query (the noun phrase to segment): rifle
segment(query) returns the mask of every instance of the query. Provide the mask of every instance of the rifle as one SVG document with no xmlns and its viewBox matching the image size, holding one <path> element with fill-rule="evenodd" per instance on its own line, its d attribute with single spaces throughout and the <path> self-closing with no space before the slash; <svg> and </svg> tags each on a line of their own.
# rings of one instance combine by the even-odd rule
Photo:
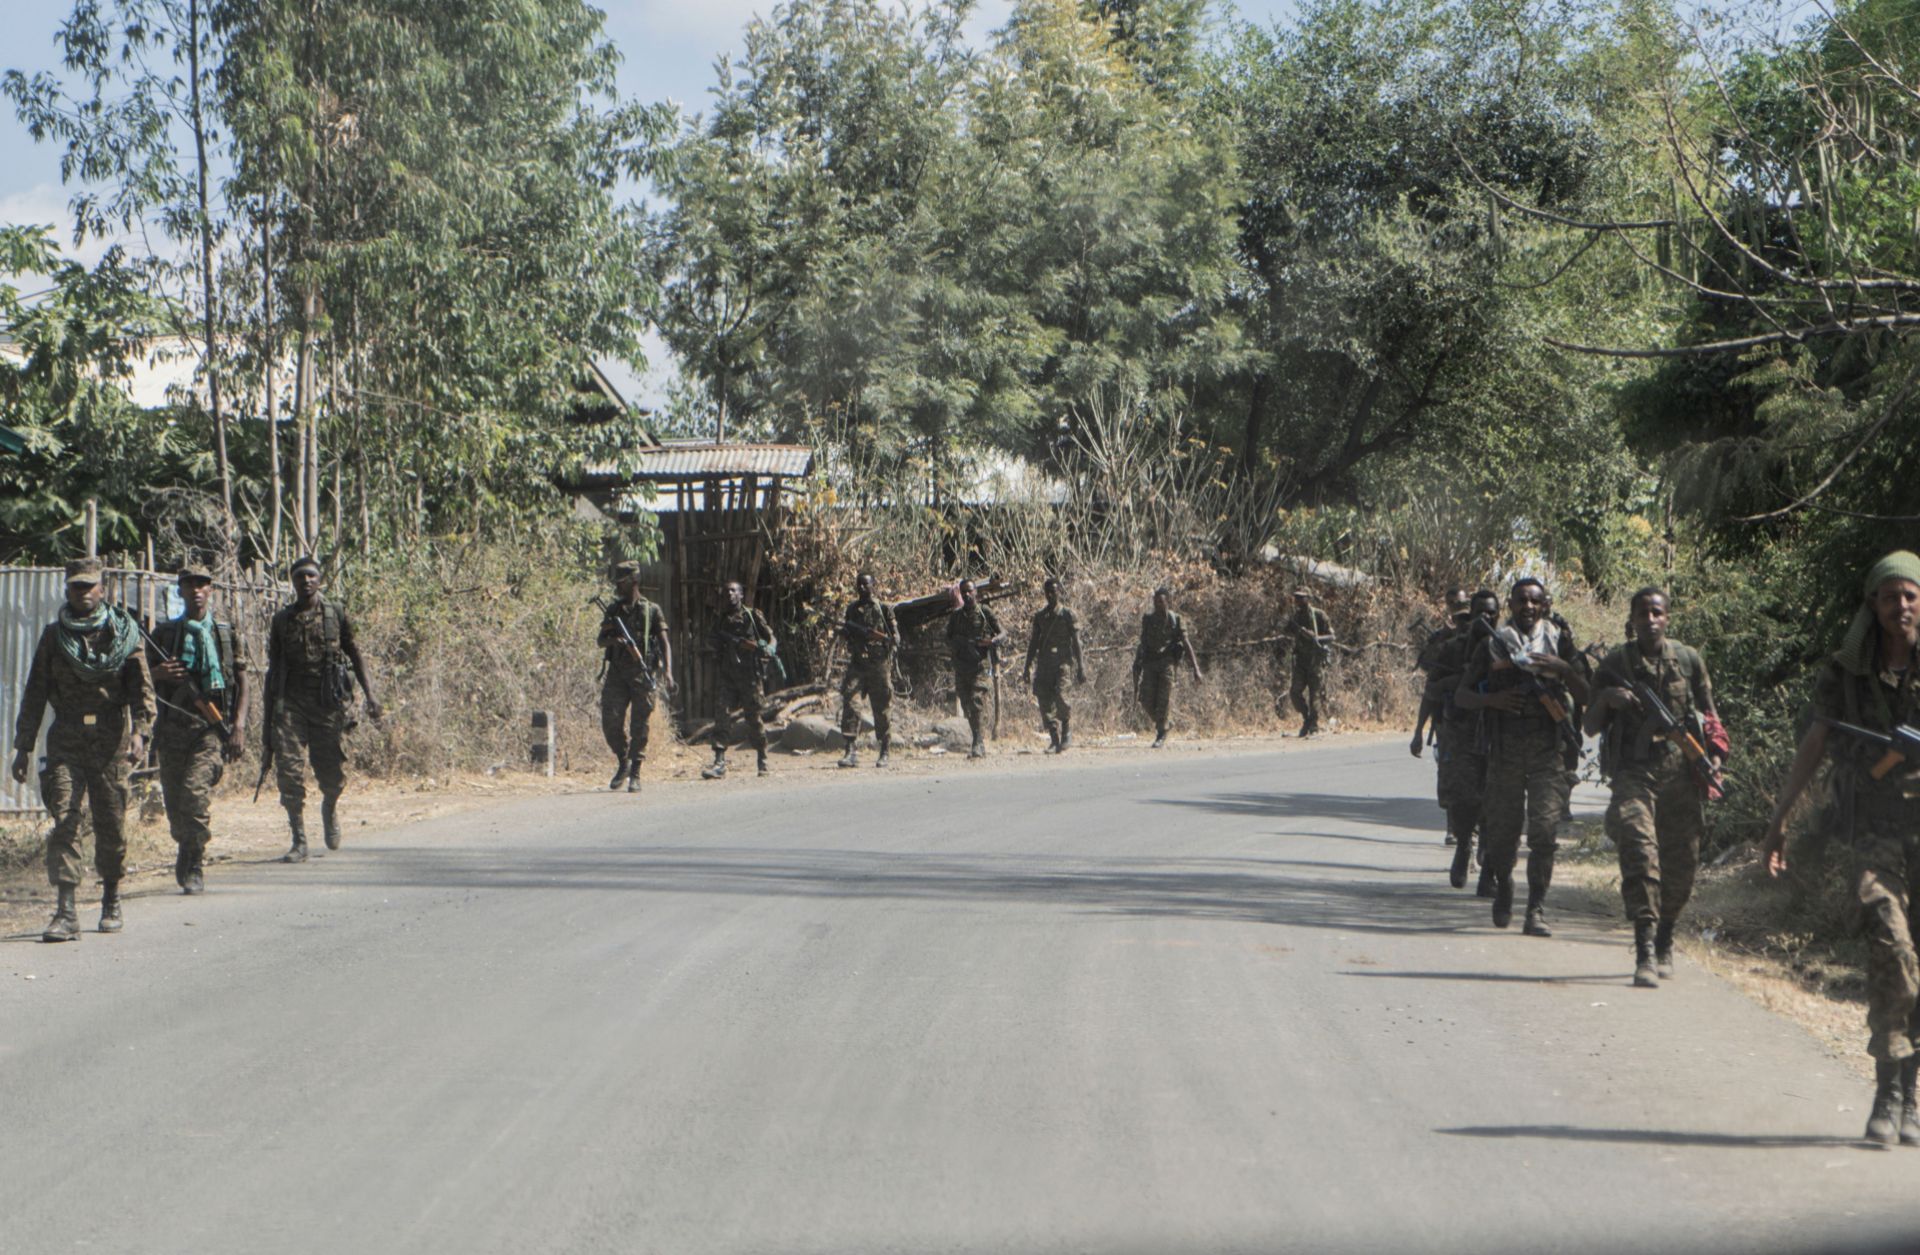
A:
<svg viewBox="0 0 1920 1255">
<path fill-rule="evenodd" d="M 1688 725 L 1679 720 L 1651 687 L 1642 681 L 1629 679 L 1628 686 L 1662 735 L 1679 746 L 1699 789 L 1710 800 L 1723 799 L 1726 793 L 1725 783 L 1718 769 L 1709 757 L 1703 744 Z"/>
<path fill-rule="evenodd" d="M 260 770 L 256 780 L 252 801 L 257 804 L 263 786 L 274 761 L 274 745 L 272 729 L 275 691 L 275 685 L 271 683 L 267 686 L 267 691 L 263 707 L 262 747 Z"/>
<path fill-rule="evenodd" d="M 1001 701 L 1001 679 L 997 644 L 990 644 L 987 649 L 987 656 L 992 682 L 993 709 L 992 736 L 997 742 L 999 734 Z"/>
<path fill-rule="evenodd" d="M 615 608 L 602 597 L 596 596 L 590 599 L 595 606 L 600 608 L 606 621 L 611 621 L 618 629 L 625 647 L 632 661 L 637 664 L 648 684 L 656 682 L 654 672 L 644 652 L 632 636 L 624 619 L 616 613 Z"/>
<path fill-rule="evenodd" d="M 223 742 L 231 738 L 231 729 L 217 706 L 208 698 L 190 675 L 179 682 L 185 702 L 185 707 L 169 702 L 162 703 L 182 712 L 193 715 L 215 730 Z M 129 613 L 141 635 L 164 663 L 176 661 L 139 622 L 138 618 Z"/>
<path fill-rule="evenodd" d="M 1566 725 L 1569 719 L 1569 712 L 1550 688 L 1533 673 L 1529 664 L 1516 658 L 1513 647 L 1496 632 L 1492 638 L 1505 656 L 1508 663 L 1522 672 L 1527 681 L 1527 691 L 1536 697 L 1555 724 Z"/>
<path fill-rule="evenodd" d="M 1891 734 L 1885 734 L 1857 725 L 1821 716 L 1817 722 L 1880 747 L 1886 752 L 1868 772 L 1874 780 L 1881 780 L 1896 767 L 1920 754 L 1920 730 L 1905 724 L 1897 725 Z"/>
</svg>

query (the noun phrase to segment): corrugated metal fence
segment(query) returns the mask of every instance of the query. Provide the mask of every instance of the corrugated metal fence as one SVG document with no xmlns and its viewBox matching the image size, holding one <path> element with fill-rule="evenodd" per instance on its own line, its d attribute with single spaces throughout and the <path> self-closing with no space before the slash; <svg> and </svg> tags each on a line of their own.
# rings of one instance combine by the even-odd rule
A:
<svg viewBox="0 0 1920 1255">
<path fill-rule="evenodd" d="M 45 625 L 54 619 L 65 597 L 64 568 L 0 566 L 0 717 L 6 721 L 0 735 L 5 753 L 0 753 L 0 816 L 43 814 L 36 777 L 51 713 L 43 721 L 28 783 L 18 785 L 3 769 L 12 759 L 14 723 L 37 641 Z M 269 580 L 242 578 L 217 580 L 213 614 L 231 623 L 254 670 L 249 727 L 255 730 L 265 661 L 264 644 L 273 612 L 291 596 L 285 586 Z M 181 613 L 174 575 L 123 568 L 106 568 L 107 597 L 131 610 L 147 628 Z"/>
</svg>

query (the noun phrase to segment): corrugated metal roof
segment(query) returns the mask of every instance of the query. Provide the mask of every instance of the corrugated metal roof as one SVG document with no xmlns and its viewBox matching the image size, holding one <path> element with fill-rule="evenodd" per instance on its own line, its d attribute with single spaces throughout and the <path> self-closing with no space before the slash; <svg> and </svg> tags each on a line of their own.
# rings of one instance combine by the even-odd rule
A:
<svg viewBox="0 0 1920 1255">
<path fill-rule="evenodd" d="M 583 476 L 589 483 L 660 482 L 716 476 L 754 475 L 799 478 L 811 472 L 814 451 L 805 445 L 669 443 L 660 448 L 637 451 L 632 471 L 623 473 L 606 464 L 587 466 Z"/>
</svg>

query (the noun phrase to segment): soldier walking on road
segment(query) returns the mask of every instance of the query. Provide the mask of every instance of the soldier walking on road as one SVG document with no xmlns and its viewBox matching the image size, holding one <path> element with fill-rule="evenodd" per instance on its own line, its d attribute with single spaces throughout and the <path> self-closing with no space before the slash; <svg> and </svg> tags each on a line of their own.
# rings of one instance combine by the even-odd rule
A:
<svg viewBox="0 0 1920 1255">
<path fill-rule="evenodd" d="M 1836 792 L 1850 816 L 1857 923 L 1868 943 L 1867 975 L 1869 1051 L 1875 1061 L 1876 1091 L 1865 1135 L 1869 1141 L 1920 1146 L 1920 1052 L 1920 957 L 1916 953 L 1913 889 L 1920 881 L 1920 753 L 1890 754 L 1897 746 L 1886 739 L 1903 728 L 1920 730 L 1920 556 L 1900 550 L 1877 562 L 1864 581 L 1864 598 L 1839 647 L 1819 673 L 1813 697 L 1813 720 L 1803 737 L 1778 798 L 1762 850 L 1769 873 L 1778 878 L 1788 867 L 1785 848 L 1787 818 L 1829 753 L 1833 754 Z"/>
<path fill-rule="evenodd" d="M 177 576 L 184 614 L 154 629 L 149 660 L 159 706 L 154 735 L 162 793 L 171 835 L 176 844 L 175 880 L 185 894 L 196 895 L 204 889 L 204 855 L 210 838 L 211 798 L 223 775 L 224 765 L 238 760 L 243 753 L 247 704 L 247 661 L 232 625 L 212 615 L 213 576 L 209 568 L 188 564 Z"/>
<path fill-rule="evenodd" d="M 1513 893 L 1512 876 L 1523 826 L 1528 840 L 1528 894 L 1524 932 L 1531 936 L 1551 936 L 1543 906 L 1553 873 L 1561 808 L 1564 738 L 1575 734 L 1569 725 L 1569 702 L 1586 697 L 1586 682 L 1559 653 L 1558 632 L 1545 617 L 1545 588 L 1530 576 L 1516 582 L 1509 596 L 1509 621 L 1474 650 L 1455 694 L 1456 705 L 1468 711 L 1489 710 L 1488 762 L 1482 817 L 1483 851 L 1493 883 L 1492 922 L 1501 929 L 1510 925 Z"/>
<path fill-rule="evenodd" d="M 1153 610 L 1143 616 L 1132 668 L 1137 701 L 1153 721 L 1157 732 L 1151 748 L 1162 748 L 1167 738 L 1173 685 L 1172 675 L 1177 662 L 1183 657 L 1190 663 L 1196 683 L 1201 679 L 1196 657 L 1182 618 L 1171 609 L 1172 595 L 1170 588 L 1162 586 L 1153 593 Z"/>
<path fill-rule="evenodd" d="M 978 602 L 974 581 L 965 578 L 957 585 L 962 605 L 948 615 L 946 637 L 950 649 L 956 691 L 971 732 L 970 760 L 984 757 L 984 711 L 989 698 L 992 669 L 997 666 L 996 652 L 1006 635 L 992 611 Z"/>
<path fill-rule="evenodd" d="M 1466 626 L 1470 613 L 1469 596 L 1464 588 L 1456 587 L 1447 591 L 1445 599 L 1447 623 L 1429 634 L 1416 657 L 1415 666 L 1426 678 L 1409 749 L 1413 757 L 1420 757 L 1429 741 L 1438 742 L 1444 708 L 1451 689 L 1438 686 L 1435 680 L 1435 670 L 1442 652 L 1449 641 Z M 1453 844 L 1450 833 L 1446 843 Z"/>
<path fill-rule="evenodd" d="M 1298 736 L 1305 737 L 1319 733 L 1324 691 L 1324 670 L 1335 640 L 1331 622 L 1326 613 L 1313 605 L 1310 591 L 1302 587 L 1293 593 L 1294 608 L 1289 621 L 1289 632 L 1292 648 L 1291 682 L 1289 700 L 1303 720 Z"/>
<path fill-rule="evenodd" d="M 641 792 L 642 767 L 650 741 L 650 724 L 660 688 L 672 686 L 672 657 L 667 625 L 661 608 L 639 592 L 639 566 L 635 561 L 621 561 L 611 569 L 617 597 L 606 605 L 596 641 L 605 653 L 600 708 L 603 736 L 616 758 L 616 770 L 608 786 L 611 791 L 624 783 L 629 793 Z"/>
<path fill-rule="evenodd" d="M 715 657 L 719 675 L 719 703 L 712 735 L 714 756 L 711 764 L 701 772 L 704 779 L 722 779 L 727 773 L 727 751 L 738 728 L 734 714 L 745 726 L 746 740 L 755 749 L 757 775 L 768 775 L 767 747 L 762 710 L 765 698 L 764 681 L 766 660 L 777 651 L 777 639 L 761 612 L 746 604 L 743 586 L 737 581 L 729 581 L 723 588 L 725 610 L 709 629 L 708 644 Z"/>
<path fill-rule="evenodd" d="M 46 868 L 58 902 L 42 939 L 51 943 L 79 939 L 76 893 L 83 874 L 81 847 L 82 804 L 90 808 L 95 844 L 95 867 L 103 881 L 100 932 L 118 932 L 123 925 L 119 888 L 125 866 L 124 820 L 130 766 L 144 758 L 144 736 L 155 715 L 153 692 L 137 624 L 122 608 L 103 603 L 102 564 L 91 558 L 67 563 L 66 604 L 39 637 L 22 693 L 14 734 L 13 780 L 25 783 L 45 710 L 53 709 L 39 791 L 54 824 L 47 840 Z"/>
<path fill-rule="evenodd" d="M 1049 576 L 1042 585 L 1047 604 L 1032 617 L 1022 678 L 1031 688 L 1050 739 L 1050 753 L 1061 753 L 1069 747 L 1071 707 L 1064 697 L 1067 666 L 1072 665 L 1075 683 L 1085 684 L 1083 655 L 1076 619 L 1072 611 L 1060 604 L 1060 580 Z"/>
<path fill-rule="evenodd" d="M 892 606 L 874 599 L 875 579 L 870 573 L 860 573 L 855 582 L 855 599 L 846 609 L 841 630 L 849 649 L 848 662 L 841 681 L 841 732 L 846 745 L 838 766 L 848 768 L 857 766 L 856 743 L 861 727 L 854 699 L 864 692 L 871 710 L 877 746 L 876 767 L 885 767 L 889 760 L 891 732 L 890 709 L 893 694 L 891 678 L 892 658 L 899 645 L 899 631 Z"/>
<path fill-rule="evenodd" d="M 366 699 L 367 715 L 378 721 L 382 708 L 373 696 L 351 621 L 342 607 L 322 596 L 320 566 L 313 557 L 299 558 L 290 570 L 296 601 L 275 613 L 269 632 L 268 653 L 266 735 L 271 737 L 277 786 L 290 829 L 291 845 L 282 860 L 293 864 L 308 860 L 308 847 L 304 828 L 305 774 L 309 761 L 320 789 L 323 836 L 327 849 L 338 850 L 341 840 L 337 808 L 345 781 L 344 737 L 352 724 L 349 713 L 356 681 Z"/>
<path fill-rule="evenodd" d="M 1584 715 L 1585 732 L 1605 735 L 1612 796 L 1605 820 L 1606 833 L 1618 850 L 1623 901 L 1635 934 L 1635 986 L 1650 987 L 1673 977 L 1672 940 L 1676 921 L 1692 893 L 1704 828 L 1704 792 L 1676 734 L 1662 730 L 1643 695 L 1652 695 L 1684 727 L 1696 728 L 1703 744 L 1712 744 L 1718 723 L 1707 667 L 1698 651 L 1668 639 L 1668 598 L 1663 590 L 1649 586 L 1631 597 L 1633 641 L 1612 651 L 1599 667 L 1592 702 Z"/>
<path fill-rule="evenodd" d="M 1481 716 L 1454 701 L 1458 686 L 1476 649 L 1483 647 L 1499 617 L 1499 597 L 1487 589 L 1472 594 L 1462 626 L 1443 646 L 1431 671 L 1430 686 L 1440 691 L 1439 740 L 1436 750 L 1438 802 L 1447 815 L 1448 841 L 1455 846 L 1449 877 L 1454 888 L 1463 888 L 1472 859 L 1475 830 L 1481 822 L 1487 761 L 1480 735 Z M 1491 894 L 1491 873 L 1487 874 L 1487 893 Z"/>
</svg>

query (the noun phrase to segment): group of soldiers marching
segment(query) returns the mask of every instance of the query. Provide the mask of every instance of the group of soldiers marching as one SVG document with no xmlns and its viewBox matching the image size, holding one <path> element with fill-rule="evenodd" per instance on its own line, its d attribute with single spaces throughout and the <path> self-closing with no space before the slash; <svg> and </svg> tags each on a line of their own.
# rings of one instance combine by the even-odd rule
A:
<svg viewBox="0 0 1920 1255">
<path fill-rule="evenodd" d="M 1705 827 L 1705 806 L 1725 791 L 1720 769 L 1731 747 L 1702 654 L 1669 636 L 1670 598 L 1663 588 L 1645 587 L 1631 597 L 1627 640 L 1593 667 L 1538 580 L 1525 577 L 1510 587 L 1502 622 L 1500 597 L 1489 591 L 1448 593 L 1449 625 L 1431 636 L 1418 661 L 1427 679 L 1411 752 L 1436 746 L 1439 802 L 1446 816 L 1452 886 L 1464 888 L 1479 840 L 1481 897 L 1491 897 L 1492 924 L 1510 927 L 1519 837 L 1527 837 L 1525 934 L 1551 936 L 1545 907 L 1558 841 L 1584 737 L 1599 736 L 1601 767 L 1611 791 L 1603 827 L 1617 851 L 1624 911 L 1633 928 L 1634 986 L 1653 989 L 1674 977 L 1675 926 L 1692 895 Z M 1837 815 L 1850 831 L 1855 924 L 1868 943 L 1868 1044 L 1877 1082 L 1864 1137 L 1878 1144 L 1920 1146 L 1920 964 L 1912 896 L 1920 871 L 1920 556 L 1899 550 L 1870 568 L 1842 642 L 1819 669 L 1805 733 L 1775 804 L 1760 854 L 1770 876 L 1787 871 L 1786 834 L 1791 812 L 1822 766 L 1832 764 Z"/>
</svg>

